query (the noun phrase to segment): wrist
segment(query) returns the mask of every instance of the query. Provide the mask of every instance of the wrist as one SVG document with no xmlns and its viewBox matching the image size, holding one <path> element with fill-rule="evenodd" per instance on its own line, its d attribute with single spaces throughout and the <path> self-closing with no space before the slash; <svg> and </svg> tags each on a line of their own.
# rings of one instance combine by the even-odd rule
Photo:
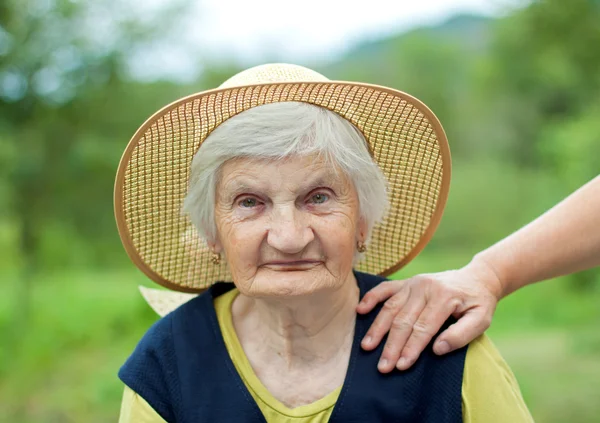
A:
<svg viewBox="0 0 600 423">
<path fill-rule="evenodd" d="M 502 277 L 498 270 L 480 253 L 474 256 L 473 258 L 463 269 L 478 280 L 481 281 L 488 290 L 498 301 L 500 300 L 509 293 L 506 284 L 506 282 Z"/>
</svg>

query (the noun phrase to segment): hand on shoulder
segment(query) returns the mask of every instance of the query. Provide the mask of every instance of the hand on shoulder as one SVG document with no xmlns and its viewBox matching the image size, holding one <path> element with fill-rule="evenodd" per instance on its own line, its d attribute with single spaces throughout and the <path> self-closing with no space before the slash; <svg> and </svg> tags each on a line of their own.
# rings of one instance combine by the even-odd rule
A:
<svg viewBox="0 0 600 423">
<path fill-rule="evenodd" d="M 375 349 L 389 330 L 389 335 L 378 367 L 381 372 L 389 372 L 395 367 L 401 370 L 409 368 L 451 315 L 459 320 L 439 335 L 434 345 L 434 353 L 443 354 L 464 346 L 484 332 L 489 326 L 498 301 L 502 295 L 502 288 L 500 282 L 491 268 L 481 261 L 474 260 L 466 266 L 460 269 L 431 274 L 423 274 L 404 280 L 383 282 L 366 294 L 357 307 L 357 311 L 362 314 L 370 312 L 379 302 L 385 302 L 378 316 L 362 342 L 363 348 L 369 350 Z"/>
</svg>

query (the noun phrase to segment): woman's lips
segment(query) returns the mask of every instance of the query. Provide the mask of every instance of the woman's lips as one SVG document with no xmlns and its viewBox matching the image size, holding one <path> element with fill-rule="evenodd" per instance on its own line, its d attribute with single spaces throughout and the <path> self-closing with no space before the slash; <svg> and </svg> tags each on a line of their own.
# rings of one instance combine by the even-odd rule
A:
<svg viewBox="0 0 600 423">
<path fill-rule="evenodd" d="M 278 270 L 290 271 L 297 270 L 306 270 L 314 267 L 322 263 L 320 260 L 298 260 L 296 261 L 274 261 L 263 264 L 263 268 L 264 267 L 272 268 Z"/>
</svg>

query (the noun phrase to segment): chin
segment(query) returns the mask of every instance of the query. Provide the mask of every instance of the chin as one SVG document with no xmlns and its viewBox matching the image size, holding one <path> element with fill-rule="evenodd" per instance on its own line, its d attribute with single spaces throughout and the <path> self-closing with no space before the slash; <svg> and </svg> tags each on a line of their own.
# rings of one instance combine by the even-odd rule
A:
<svg viewBox="0 0 600 423">
<path fill-rule="evenodd" d="M 307 270 L 298 270 L 282 271 L 267 269 L 258 273 L 252 284 L 252 291 L 246 295 L 257 297 L 295 297 L 308 296 L 327 291 L 335 290 L 342 286 L 344 280 L 333 276 L 323 269 L 316 269 Z"/>
</svg>

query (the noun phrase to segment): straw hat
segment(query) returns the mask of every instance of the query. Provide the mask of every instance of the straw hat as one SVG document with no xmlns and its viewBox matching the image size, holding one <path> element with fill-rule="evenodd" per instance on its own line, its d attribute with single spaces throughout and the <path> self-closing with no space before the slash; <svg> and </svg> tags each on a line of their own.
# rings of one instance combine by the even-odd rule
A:
<svg viewBox="0 0 600 423">
<path fill-rule="evenodd" d="M 181 210 L 187 191 L 191 160 L 211 131 L 227 119 L 253 107 L 269 103 L 296 101 L 309 103 L 326 108 L 344 117 L 361 131 L 368 143 L 375 160 L 387 178 L 390 207 L 382 223 L 375 226 L 366 253 L 356 268 L 360 271 L 386 276 L 398 270 L 414 258 L 430 240 L 441 219 L 449 188 L 451 165 L 447 139 L 439 120 L 421 101 L 405 93 L 389 88 L 362 83 L 333 81 L 307 68 L 285 64 L 271 64 L 251 68 L 235 75 L 216 89 L 202 92 L 180 99 L 156 112 L 137 131 L 127 146 L 117 172 L 115 187 L 115 213 L 120 237 L 130 258 L 150 279 L 172 290 L 191 293 L 199 293 L 217 281 L 232 280 L 225 262 L 217 265 L 211 263 L 211 252 Z M 178 296 L 171 309 L 187 300 L 188 296 Z M 156 296 L 148 294 L 151 304 Z"/>
</svg>

